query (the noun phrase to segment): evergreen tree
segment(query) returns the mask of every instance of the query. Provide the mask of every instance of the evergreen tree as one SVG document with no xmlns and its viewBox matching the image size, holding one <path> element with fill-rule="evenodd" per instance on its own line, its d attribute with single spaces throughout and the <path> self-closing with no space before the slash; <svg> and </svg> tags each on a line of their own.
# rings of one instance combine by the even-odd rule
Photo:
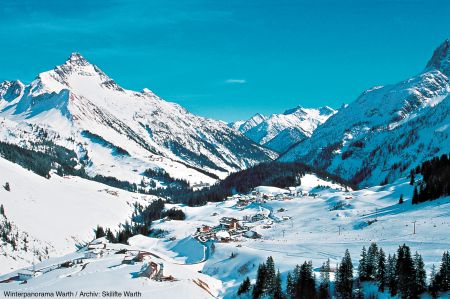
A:
<svg viewBox="0 0 450 299">
<path fill-rule="evenodd" d="M 365 299 L 365 298 L 362 286 L 361 287 L 361 282 L 358 277 L 358 279 L 356 279 L 356 283 L 354 293 L 352 298 L 355 299 Z"/>
<path fill-rule="evenodd" d="M 403 198 L 403 194 L 401 194 L 399 200 L 399 204 L 403 204 L 404 200 Z"/>
<path fill-rule="evenodd" d="M 300 267 L 300 271 L 296 285 L 295 291 L 296 295 L 295 298 L 304 299 L 314 298 L 316 293 L 315 286 L 315 278 L 314 278 L 312 262 L 311 261 L 307 262 L 305 261 Z"/>
<path fill-rule="evenodd" d="M 278 269 L 275 279 L 275 282 L 273 294 L 273 298 L 276 299 L 283 299 L 284 297 L 284 295 L 282 291 L 282 284 L 281 275 Z"/>
<path fill-rule="evenodd" d="M 437 278 L 439 286 L 440 291 L 445 292 L 449 291 L 450 287 L 450 261 L 449 252 L 447 251 L 443 253 L 443 255 L 439 271 Z"/>
<path fill-rule="evenodd" d="M 331 273 L 330 263 L 329 259 L 321 266 L 320 271 L 320 281 L 318 298 L 321 299 L 326 299 L 330 298 L 330 292 L 329 288 L 330 284 L 330 271 Z"/>
<path fill-rule="evenodd" d="M 414 267 L 414 277 L 415 279 L 413 292 L 414 290 L 414 296 L 417 296 L 425 292 L 427 286 L 426 285 L 426 272 L 424 267 L 424 263 L 421 255 L 416 252 L 414 256 L 414 261 L 413 259 Z"/>
<path fill-rule="evenodd" d="M 431 270 L 430 281 L 429 285 L 428 290 L 430 294 L 433 299 L 437 298 L 439 291 L 439 286 L 437 278 L 437 273 L 435 265 L 433 263 Z"/>
<path fill-rule="evenodd" d="M 23 240 L 24 246 L 23 244 L 23 249 L 26 253 L 28 251 L 28 247 L 27 244 L 28 246 L 28 241 L 26 237 L 26 235 Z"/>
<path fill-rule="evenodd" d="M 413 186 L 415 182 L 415 175 L 413 171 L 414 170 L 411 170 L 410 175 L 410 185 L 411 185 Z"/>
<path fill-rule="evenodd" d="M 4 208 L 2 203 L 0 206 L 0 215 L 5 215 L 5 213 Z"/>
<path fill-rule="evenodd" d="M 251 283 L 249 277 L 246 277 L 239 287 L 237 294 L 239 296 L 243 294 L 248 293 L 251 287 Z"/>
<path fill-rule="evenodd" d="M 378 247 L 376 243 L 371 243 L 367 252 L 367 261 L 366 265 L 367 277 L 368 280 L 375 280 L 376 276 L 377 269 L 378 251 Z"/>
<path fill-rule="evenodd" d="M 11 191 L 10 185 L 9 182 L 6 182 L 4 186 L 4 189 L 9 192 L 10 191 Z"/>
<path fill-rule="evenodd" d="M 110 229 L 108 227 L 106 230 L 106 236 L 107 240 L 108 240 L 113 243 L 117 242 L 116 241 L 114 235 Z"/>
<path fill-rule="evenodd" d="M 252 295 L 253 299 L 256 299 L 261 298 L 265 291 L 266 279 L 267 271 L 266 266 L 264 263 L 259 265 L 257 272 L 257 276 L 255 286 L 254 284 Z"/>
<path fill-rule="evenodd" d="M 377 284 L 378 282 L 379 290 L 382 292 L 384 292 L 386 286 L 387 280 L 386 265 L 386 261 L 385 254 L 382 248 L 380 248 L 378 255 L 377 271 L 376 278 Z"/>
<path fill-rule="evenodd" d="M 400 246 L 397 252 L 397 259 L 396 270 L 398 277 L 398 292 L 401 298 L 408 299 L 413 297 L 413 291 L 415 279 L 414 264 L 411 255 L 409 247 L 404 244 Z"/>
<path fill-rule="evenodd" d="M 338 295 L 338 298 L 346 299 L 352 297 L 353 275 L 353 266 L 350 255 L 348 249 L 347 249 L 338 270 L 336 274 L 336 279 L 335 283 L 336 291 Z"/>
<path fill-rule="evenodd" d="M 293 278 L 291 273 L 289 272 L 287 275 L 286 292 L 286 296 L 287 294 L 288 299 L 294 299 L 295 297 L 295 286 Z"/>
<path fill-rule="evenodd" d="M 16 251 L 17 247 L 16 240 L 13 236 L 11 239 L 11 245 L 13 249 L 13 251 Z"/>
<path fill-rule="evenodd" d="M 365 246 L 363 246 L 361 254 L 361 256 L 358 267 L 358 274 L 359 278 L 361 281 L 365 281 L 368 279 L 367 268 L 367 255 Z"/>
<path fill-rule="evenodd" d="M 412 200 L 412 204 L 416 204 L 419 203 L 419 197 L 417 187 L 417 185 L 414 189 Z"/>
<path fill-rule="evenodd" d="M 270 295 L 273 295 L 275 287 L 276 274 L 275 270 L 275 266 L 274 261 L 272 256 L 269 256 L 266 261 L 266 283 L 265 285 Z"/>
<path fill-rule="evenodd" d="M 97 226 L 97 227 L 95 231 L 95 236 L 96 234 L 95 238 L 97 239 L 105 236 L 106 235 L 104 230 L 103 227 L 102 227 L 98 225 Z"/>
<path fill-rule="evenodd" d="M 295 284 L 298 281 L 300 273 L 300 266 L 297 264 L 294 269 L 293 274 L 293 280 Z"/>
<path fill-rule="evenodd" d="M 388 260 L 388 262 L 386 272 L 387 285 L 388 285 L 391 296 L 393 297 L 397 295 L 398 289 L 397 285 L 398 283 L 397 271 L 396 270 L 397 258 L 395 254 L 392 257 L 389 253 Z"/>
</svg>

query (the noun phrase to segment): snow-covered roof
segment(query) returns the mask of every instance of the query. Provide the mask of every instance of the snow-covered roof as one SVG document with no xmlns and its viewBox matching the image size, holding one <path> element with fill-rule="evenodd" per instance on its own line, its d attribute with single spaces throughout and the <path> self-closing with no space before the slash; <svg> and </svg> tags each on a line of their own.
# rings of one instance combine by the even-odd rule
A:
<svg viewBox="0 0 450 299">
<path fill-rule="evenodd" d="M 229 238 L 231 237 L 230 233 L 226 231 L 220 231 L 216 233 L 216 237 L 219 238 L 225 238 L 223 239 Z"/>
</svg>

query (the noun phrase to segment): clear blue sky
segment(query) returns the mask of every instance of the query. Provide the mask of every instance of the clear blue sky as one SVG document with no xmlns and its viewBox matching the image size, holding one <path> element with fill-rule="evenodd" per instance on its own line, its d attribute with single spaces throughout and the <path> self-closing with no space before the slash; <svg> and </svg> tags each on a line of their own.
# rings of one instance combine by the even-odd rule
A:
<svg viewBox="0 0 450 299">
<path fill-rule="evenodd" d="M 0 0 L 0 80 L 17 79 L 29 82 L 39 73 L 65 61 L 71 52 L 78 51 L 126 88 L 138 90 L 147 87 L 165 99 L 177 102 L 195 113 L 228 121 L 249 117 L 256 112 L 269 113 L 280 112 L 295 106 L 315 107 L 327 105 L 337 108 L 343 103 L 353 101 L 363 90 L 373 86 L 397 82 L 421 71 L 435 48 L 450 35 L 450 0 L 327 0 L 279 0 L 275 1 L 259 0 L 182 0 L 113 0 L 107 1 L 85 0 L 22 0 L 12 1 Z"/>
</svg>

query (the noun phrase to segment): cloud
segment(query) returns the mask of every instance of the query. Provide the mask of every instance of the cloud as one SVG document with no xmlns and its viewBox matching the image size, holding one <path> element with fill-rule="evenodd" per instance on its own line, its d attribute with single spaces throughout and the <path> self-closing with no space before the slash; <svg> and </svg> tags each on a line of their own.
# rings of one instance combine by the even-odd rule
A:
<svg viewBox="0 0 450 299">
<path fill-rule="evenodd" d="M 224 81 L 226 82 L 224 83 L 231 84 L 245 84 L 247 81 L 244 79 L 228 79 Z"/>
</svg>

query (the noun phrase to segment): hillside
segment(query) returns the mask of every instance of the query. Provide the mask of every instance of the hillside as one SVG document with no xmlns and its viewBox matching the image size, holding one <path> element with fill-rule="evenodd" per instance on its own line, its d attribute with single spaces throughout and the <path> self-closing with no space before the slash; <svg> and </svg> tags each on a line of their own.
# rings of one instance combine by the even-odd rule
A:
<svg viewBox="0 0 450 299">
<path fill-rule="evenodd" d="M 343 256 L 345 249 L 349 249 L 355 270 L 357 269 L 361 248 L 375 242 L 388 253 L 393 254 L 403 242 L 422 254 L 428 275 L 433 264 L 438 264 L 450 241 L 447 231 L 450 224 L 448 212 L 450 201 L 448 197 L 418 205 L 411 205 L 411 196 L 413 189 L 408 179 L 401 179 L 392 184 L 373 187 L 357 191 L 346 190 L 343 186 L 320 178 L 313 174 L 306 174 L 300 177 L 301 185 L 295 187 L 295 196 L 289 190 L 268 186 L 261 186 L 255 189 L 265 196 L 265 200 L 242 205 L 242 201 L 256 196 L 252 193 L 242 194 L 220 203 L 212 203 L 199 207 L 174 206 L 183 209 L 187 216 L 185 221 L 156 221 L 153 226 L 168 233 L 161 239 L 138 236 L 129 239 L 130 246 L 118 244 L 105 245 L 109 254 L 94 258 L 83 258 L 82 264 L 50 271 L 32 279 L 25 286 L 15 282 L 0 285 L 5 290 L 48 290 L 48 284 L 51 290 L 61 286 L 70 290 L 92 286 L 90 279 L 98 281 L 93 290 L 101 289 L 112 282 L 122 288 L 153 294 L 159 298 L 165 298 L 174 292 L 185 291 L 187 298 L 212 298 L 193 283 L 199 279 L 208 285 L 208 289 L 215 297 L 234 298 L 239 284 L 247 275 L 254 281 L 257 268 L 269 255 L 273 257 L 281 273 L 284 288 L 287 275 L 296 265 L 311 260 L 317 277 L 320 273 L 318 267 L 329 258 L 332 268 Z M 252 231 L 259 234 L 260 238 L 252 239 L 239 234 L 235 235 L 228 241 L 215 241 L 213 245 L 200 242 L 198 229 L 205 226 L 215 227 L 224 222 L 221 217 L 233 217 Z M 176 282 L 160 281 L 138 276 L 150 261 L 164 264 L 164 274 L 176 277 Z M 85 248 L 78 252 L 36 265 L 39 269 L 84 256 L 89 249 Z M 147 260 L 124 265 L 124 259 L 138 249 L 151 253 Z M 253 221 L 241 219 L 247 216 L 261 214 L 263 218 Z M 0 280 L 14 276 L 16 272 L 1 276 Z M 390 298 L 386 292 L 378 294 L 379 298 Z M 404 197 L 404 204 L 397 204 L 402 193 Z M 368 285 L 367 294 L 377 291 Z M 127 249 L 129 253 L 119 253 L 120 249 Z"/>
<path fill-rule="evenodd" d="M 13 235 L 18 243 L 18 249 L 14 251 L 10 243 L 0 245 L 1 273 L 9 272 L 13 269 L 31 264 L 33 257 L 33 247 L 37 252 L 34 257 L 37 262 L 39 257 L 57 256 L 75 251 L 75 246 L 91 240 L 94 235 L 94 229 L 98 224 L 116 229 L 117 225 L 129 219 L 133 212 L 135 202 L 146 205 L 155 197 L 140 195 L 110 187 L 99 183 L 71 176 L 61 177 L 53 173 L 49 180 L 10 162 L 0 158 L 0 203 L 3 207 L 8 221 L 12 223 L 14 227 L 13 231 L 17 231 L 23 236 L 18 238 Z M 26 234 L 28 241 L 28 252 L 24 249 L 23 238 Z M 9 186 L 9 192 L 4 187 L 7 182 Z"/>
<path fill-rule="evenodd" d="M 49 71 L 41 73 L 28 86 L 19 81 L 5 81 L 0 84 L 0 120 L 2 124 L 0 132 L 0 140 L 29 147 L 31 143 L 49 141 L 75 151 L 79 159 L 85 159 L 87 163 L 87 171 L 92 175 L 98 174 L 136 183 L 141 182 L 143 172 L 147 169 L 161 169 L 176 178 L 186 180 L 193 184 L 214 182 L 218 177 L 224 177 L 230 172 L 246 168 L 263 161 L 269 161 L 276 157 L 275 153 L 261 147 L 221 122 L 194 115 L 175 103 L 166 102 L 147 89 L 139 92 L 124 89 L 97 67 L 89 62 L 78 53 L 73 53 L 66 62 Z"/>
<path fill-rule="evenodd" d="M 334 115 L 314 132 L 310 138 L 301 142 L 280 157 L 279 161 L 301 161 L 310 165 L 326 170 L 363 187 L 390 182 L 408 173 L 422 162 L 450 151 L 449 127 L 450 119 L 450 87 L 449 82 L 450 48 L 448 40 L 437 48 L 423 72 L 411 78 L 392 85 L 375 87 L 365 91 L 354 101 Z"/>
</svg>

